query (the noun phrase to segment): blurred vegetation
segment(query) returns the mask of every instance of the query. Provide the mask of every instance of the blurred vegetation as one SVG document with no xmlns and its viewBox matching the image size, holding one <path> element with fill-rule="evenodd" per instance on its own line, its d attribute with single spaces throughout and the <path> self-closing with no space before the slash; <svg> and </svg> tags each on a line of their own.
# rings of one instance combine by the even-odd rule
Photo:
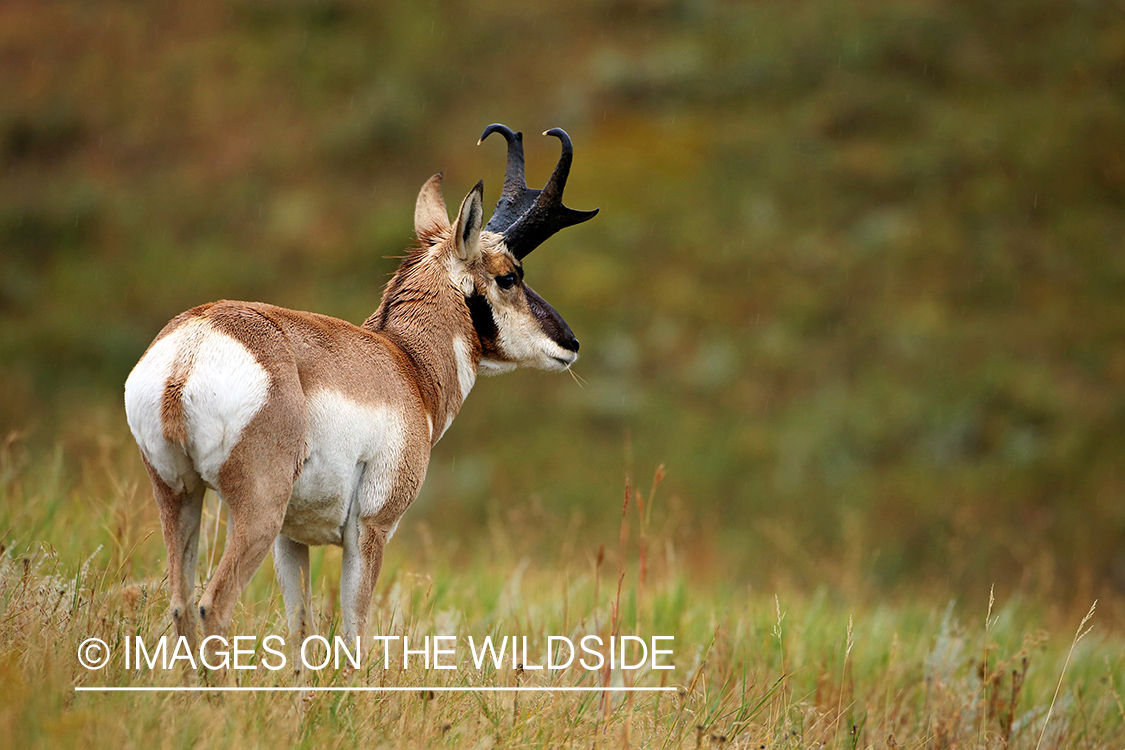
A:
<svg viewBox="0 0 1125 750">
<path fill-rule="evenodd" d="M 1125 592 L 1125 55 L 1125 9 L 1120 2 L 1024 0 L 733 2 L 714 0 L 583 0 L 569 4 L 260 0 L 183 4 L 107 0 L 102 2 L 8 2 L 0 9 L 0 432 L 26 431 L 33 446 L 61 445 L 64 464 L 126 435 L 120 397 L 124 377 L 164 322 L 185 308 L 218 298 L 255 299 L 361 321 L 376 307 L 384 283 L 410 239 L 413 198 L 424 180 L 441 169 L 453 205 L 481 177 L 494 200 L 504 170 L 501 144 L 473 145 L 486 123 L 501 121 L 526 132 L 530 183 L 542 183 L 557 157 L 557 142 L 534 134 L 565 126 L 577 145 L 567 204 L 603 210 L 595 221 L 560 234 L 528 260 L 529 281 L 562 312 L 582 342 L 581 387 L 565 376 L 523 373 L 482 381 L 435 455 L 423 496 L 410 514 L 441 533 L 484 528 L 489 507 L 540 506 L 596 527 L 618 523 L 621 474 L 667 464 L 672 504 L 687 532 L 715 538 L 713 569 L 759 583 L 774 575 L 811 586 L 853 573 L 875 588 L 907 589 L 921 582 L 965 590 L 1047 592 L 1083 600 Z"/>
</svg>

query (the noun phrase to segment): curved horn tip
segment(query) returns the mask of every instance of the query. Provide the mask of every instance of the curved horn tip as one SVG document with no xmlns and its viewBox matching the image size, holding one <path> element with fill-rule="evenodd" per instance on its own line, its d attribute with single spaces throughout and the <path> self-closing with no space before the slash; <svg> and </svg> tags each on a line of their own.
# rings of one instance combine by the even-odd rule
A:
<svg viewBox="0 0 1125 750">
<path fill-rule="evenodd" d="M 506 141 L 510 142 L 514 139 L 519 139 L 523 133 L 513 131 L 505 125 L 498 123 L 493 123 L 485 128 L 478 142 L 478 146 L 490 135 L 494 132 L 501 132 Z"/>
<path fill-rule="evenodd" d="M 562 128 L 553 128 L 543 132 L 543 135 L 556 136 L 561 142 L 564 154 L 574 151 L 572 141 L 568 134 Z"/>
</svg>

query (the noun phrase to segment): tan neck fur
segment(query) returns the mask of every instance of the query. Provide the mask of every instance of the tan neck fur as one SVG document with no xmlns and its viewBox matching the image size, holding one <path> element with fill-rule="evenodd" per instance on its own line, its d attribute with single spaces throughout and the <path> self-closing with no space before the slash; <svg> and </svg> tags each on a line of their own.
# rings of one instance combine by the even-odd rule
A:
<svg viewBox="0 0 1125 750">
<path fill-rule="evenodd" d="M 433 420 L 436 438 L 458 412 L 464 400 L 454 341 L 459 338 L 463 340 L 469 352 L 474 379 L 481 355 L 481 348 L 462 292 L 453 286 L 442 253 L 426 239 L 411 251 L 387 286 L 379 307 L 363 324 L 364 328 L 381 333 L 404 353 L 417 369 L 417 380 L 424 405 Z"/>
</svg>

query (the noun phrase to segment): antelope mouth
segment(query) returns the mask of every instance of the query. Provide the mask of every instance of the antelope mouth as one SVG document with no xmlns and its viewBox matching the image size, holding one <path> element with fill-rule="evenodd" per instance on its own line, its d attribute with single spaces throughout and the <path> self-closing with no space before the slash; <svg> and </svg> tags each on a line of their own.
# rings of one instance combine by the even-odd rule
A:
<svg viewBox="0 0 1125 750">
<path fill-rule="evenodd" d="M 560 364 L 564 369 L 570 367 L 578 358 L 577 353 L 565 358 L 563 357 L 552 356 L 551 359 Z"/>
</svg>

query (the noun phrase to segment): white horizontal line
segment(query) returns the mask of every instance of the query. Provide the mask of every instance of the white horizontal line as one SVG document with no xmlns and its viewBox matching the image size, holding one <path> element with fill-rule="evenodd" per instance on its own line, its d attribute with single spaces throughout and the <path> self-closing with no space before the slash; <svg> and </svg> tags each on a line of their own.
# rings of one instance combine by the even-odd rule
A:
<svg viewBox="0 0 1125 750">
<path fill-rule="evenodd" d="M 579 686 L 545 687 L 528 686 L 514 687 L 457 686 L 427 686 L 411 687 L 391 686 L 387 687 L 369 686 L 345 687 L 247 687 L 225 686 L 208 687 L 200 686 L 172 687 L 155 687 L 77 686 L 73 689 L 77 692 L 422 692 L 426 691 L 439 692 L 675 692 L 680 689 L 676 687 L 585 687 Z"/>
</svg>

